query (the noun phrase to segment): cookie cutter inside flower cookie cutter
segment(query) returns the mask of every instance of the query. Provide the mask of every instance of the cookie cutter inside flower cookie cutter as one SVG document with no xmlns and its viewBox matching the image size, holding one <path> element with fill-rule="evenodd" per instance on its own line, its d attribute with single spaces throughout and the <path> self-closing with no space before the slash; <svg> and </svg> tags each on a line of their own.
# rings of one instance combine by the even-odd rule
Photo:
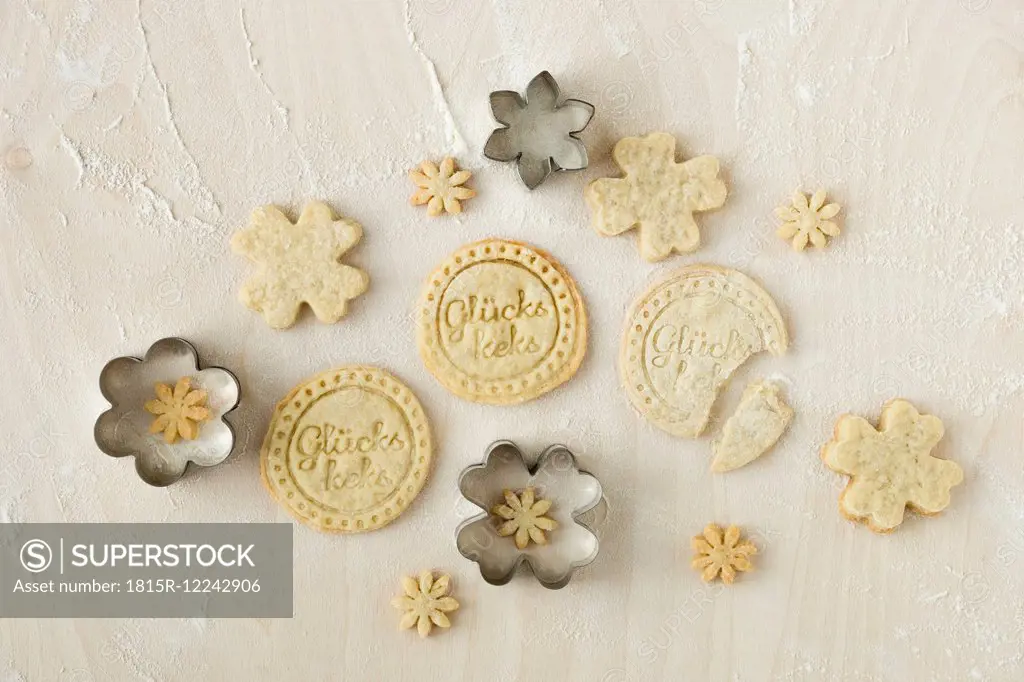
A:
<svg viewBox="0 0 1024 682">
<path fill-rule="evenodd" d="M 591 563 L 596 559 L 599 548 L 598 536 L 592 526 L 598 524 L 607 508 L 600 482 L 591 474 L 578 468 L 575 456 L 564 445 L 553 445 L 546 449 L 533 467 L 529 467 L 520 449 L 512 441 L 502 440 L 490 445 L 483 463 L 466 468 L 459 477 L 459 487 L 463 497 L 484 510 L 484 514 L 465 520 L 457 530 L 456 543 L 461 555 L 478 564 L 484 581 L 494 585 L 504 585 L 510 581 L 521 564 L 526 563 L 544 587 L 557 590 L 568 584 L 575 570 Z M 553 504 L 546 515 L 558 523 L 558 527 L 547 533 L 548 542 L 542 546 L 531 542 L 524 550 L 518 549 L 512 537 L 501 537 L 496 533 L 499 520 L 491 515 L 490 508 L 502 500 L 504 490 L 520 491 L 529 487 L 535 488 L 537 498 L 551 500 Z"/>
<path fill-rule="evenodd" d="M 238 405 L 240 393 L 239 382 L 232 372 L 220 367 L 200 368 L 198 353 L 192 344 L 182 338 L 170 337 L 155 341 L 142 358 L 120 356 L 107 363 L 100 374 L 99 387 L 111 407 L 100 415 L 94 426 L 94 440 L 102 452 L 113 457 L 134 456 L 136 471 L 142 480 L 153 486 L 166 486 L 180 479 L 190 462 L 203 467 L 219 464 L 229 456 L 235 444 L 234 430 L 223 417 Z M 199 425 L 198 436 L 192 440 L 179 439 L 173 444 L 166 443 L 161 433 L 149 434 L 149 428 L 155 416 L 143 409 L 146 401 L 155 397 L 155 385 L 160 382 L 173 387 L 180 376 L 192 379 L 192 388 L 206 390 L 210 418 Z"/>
<path fill-rule="evenodd" d="M 595 113 L 595 107 L 590 103 L 576 99 L 561 100 L 560 88 L 549 72 L 543 71 L 529 82 L 525 99 L 517 91 L 505 90 L 492 92 L 489 97 L 493 118 L 504 126 L 494 130 L 485 144 L 483 153 L 486 158 L 497 161 L 516 161 L 520 178 L 529 190 L 536 188 L 553 172 L 563 170 L 582 170 L 588 167 L 588 155 L 586 147 L 576 135 L 585 129 Z"/>
</svg>

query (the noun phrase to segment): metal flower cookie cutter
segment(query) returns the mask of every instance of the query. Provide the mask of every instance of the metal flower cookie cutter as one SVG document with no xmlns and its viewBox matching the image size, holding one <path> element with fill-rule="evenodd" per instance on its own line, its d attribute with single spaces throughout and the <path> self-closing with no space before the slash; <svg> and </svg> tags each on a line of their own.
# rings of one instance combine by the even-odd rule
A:
<svg viewBox="0 0 1024 682">
<path fill-rule="evenodd" d="M 494 585 L 503 585 L 510 581 L 521 563 L 526 563 L 544 587 L 558 589 L 568 584 L 575 570 L 591 563 L 596 559 L 599 548 L 598 536 L 580 517 L 604 502 L 602 487 L 593 475 L 579 469 L 574 455 L 564 445 L 553 445 L 546 449 L 533 467 L 529 467 L 520 449 L 511 440 L 496 441 L 489 447 L 483 464 L 470 466 L 460 474 L 459 487 L 462 495 L 486 512 L 462 522 L 457 532 L 456 543 L 461 555 L 478 564 L 484 581 Z M 534 487 L 537 497 L 553 502 L 546 515 L 559 525 L 549 533 L 547 544 L 531 543 L 521 550 L 511 538 L 498 535 L 500 519 L 491 514 L 491 508 L 502 499 L 505 490 L 519 491 Z"/>
<path fill-rule="evenodd" d="M 494 130 L 484 146 L 484 157 L 498 161 L 516 161 L 521 180 L 531 190 L 540 185 L 552 172 L 562 170 L 582 170 L 588 166 L 588 154 L 583 142 L 575 135 L 585 129 L 595 112 L 594 106 L 581 100 L 567 99 L 559 103 L 560 88 L 550 73 L 543 71 L 528 83 L 525 100 L 518 92 L 508 90 L 496 91 L 489 94 L 493 118 L 505 126 Z"/>
<path fill-rule="evenodd" d="M 231 454 L 235 440 L 234 430 L 223 417 L 239 403 L 240 386 L 234 374 L 220 367 L 200 368 L 197 351 L 188 341 L 175 337 L 161 339 L 151 345 L 143 358 L 119 357 L 107 363 L 101 373 L 99 383 L 101 392 L 111 405 L 96 421 L 94 429 L 95 443 L 104 453 L 113 457 L 134 456 L 136 471 L 142 480 L 153 486 L 166 486 L 178 480 L 191 462 L 203 467 L 219 464 Z M 145 403 L 154 397 L 155 384 L 161 383 L 173 386 L 180 377 L 190 377 L 194 389 L 206 390 L 209 418 L 201 423 L 196 438 L 167 443 L 159 433 L 149 433 L 154 416 L 143 408 Z"/>
</svg>

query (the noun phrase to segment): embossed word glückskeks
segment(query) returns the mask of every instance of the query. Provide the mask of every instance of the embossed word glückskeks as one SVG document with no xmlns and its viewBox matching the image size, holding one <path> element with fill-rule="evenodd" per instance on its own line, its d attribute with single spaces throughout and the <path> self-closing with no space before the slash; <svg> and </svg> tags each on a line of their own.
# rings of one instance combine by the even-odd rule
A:
<svg viewBox="0 0 1024 682">
<path fill-rule="evenodd" d="M 424 363 L 439 381 L 456 395 L 474 401 L 495 404 L 514 404 L 532 399 L 567 381 L 577 370 L 585 353 L 587 329 L 583 303 L 574 282 L 556 260 L 536 248 L 515 242 L 492 239 L 467 245 L 448 257 L 428 278 L 419 303 L 417 317 L 418 348 Z"/>
<path fill-rule="evenodd" d="M 758 284 L 738 271 L 709 265 L 691 265 L 676 271 L 653 285 L 634 305 L 628 317 L 620 355 L 621 376 L 632 404 L 652 423 L 671 434 L 684 437 L 697 437 L 704 431 L 710 411 L 720 389 L 735 370 L 753 354 L 766 350 L 776 355 L 784 354 L 788 343 L 784 322 L 773 300 Z"/>
<path fill-rule="evenodd" d="M 404 384 L 381 369 L 363 366 L 345 366 L 319 374 L 299 385 L 277 406 L 261 452 L 261 469 L 264 482 L 273 497 L 301 522 L 323 531 L 358 532 L 382 527 L 402 513 L 426 482 L 432 455 L 431 435 L 421 404 Z"/>
</svg>

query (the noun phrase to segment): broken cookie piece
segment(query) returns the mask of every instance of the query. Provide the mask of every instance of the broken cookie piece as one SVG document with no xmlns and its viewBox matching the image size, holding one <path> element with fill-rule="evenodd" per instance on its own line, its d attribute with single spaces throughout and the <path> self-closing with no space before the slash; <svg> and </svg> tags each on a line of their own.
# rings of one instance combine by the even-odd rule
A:
<svg viewBox="0 0 1024 682">
<path fill-rule="evenodd" d="M 757 381 L 748 385 L 735 412 L 727 420 L 719 436 L 713 443 L 714 458 L 711 468 L 713 472 L 722 473 L 744 466 L 771 449 L 784 432 L 793 418 L 794 411 L 786 404 L 779 385 L 765 381 Z"/>
</svg>

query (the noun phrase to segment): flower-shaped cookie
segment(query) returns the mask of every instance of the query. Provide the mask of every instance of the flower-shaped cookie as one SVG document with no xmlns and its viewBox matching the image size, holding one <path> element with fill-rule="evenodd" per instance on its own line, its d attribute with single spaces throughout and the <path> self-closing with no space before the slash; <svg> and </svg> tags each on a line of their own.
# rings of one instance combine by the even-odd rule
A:
<svg viewBox="0 0 1024 682">
<path fill-rule="evenodd" d="M 427 204 L 428 216 L 435 217 L 446 211 L 450 214 L 457 214 L 462 212 L 462 201 L 476 196 L 476 191 L 464 186 L 471 176 L 471 172 L 464 170 L 456 170 L 455 160 L 449 157 L 443 160 L 439 167 L 431 161 L 424 161 L 417 170 L 409 171 L 410 179 L 420 188 L 410 197 L 410 204 L 415 205 Z"/>
<path fill-rule="evenodd" d="M 714 524 L 707 525 L 702 534 L 693 538 L 691 544 L 696 554 L 692 561 L 693 568 L 700 570 L 702 579 L 706 582 L 710 582 L 720 575 L 723 582 L 732 585 L 738 571 L 746 572 L 754 569 L 749 557 L 757 553 L 757 548 L 748 540 L 740 540 L 741 532 L 737 526 L 729 526 L 724 533 L 720 527 Z"/>
<path fill-rule="evenodd" d="M 193 440 L 198 436 L 200 423 L 209 419 L 210 415 L 209 409 L 205 405 L 208 393 L 204 390 L 193 390 L 190 386 L 191 381 L 189 377 L 180 377 L 173 389 L 168 384 L 157 383 L 155 387 L 156 399 L 145 402 L 144 409 L 155 416 L 149 430 L 150 434 L 162 432 L 166 443 L 173 444 L 179 436 L 187 440 Z"/>
<path fill-rule="evenodd" d="M 552 505 L 551 500 L 535 499 L 535 492 L 533 488 L 527 488 L 519 495 L 509 489 L 504 491 L 504 504 L 495 505 L 490 512 L 503 520 L 497 531 L 500 536 L 505 537 L 514 535 L 515 543 L 519 549 L 525 549 L 531 541 L 541 545 L 547 544 L 546 532 L 557 529 L 557 522 L 546 516 Z"/>
<path fill-rule="evenodd" d="M 639 226 L 639 248 L 642 258 L 652 262 L 662 260 L 674 251 L 682 253 L 695 251 L 700 243 L 700 232 L 693 213 L 720 208 L 728 195 L 724 182 L 718 178 L 719 161 L 711 156 L 700 156 L 678 164 L 675 159 L 676 139 L 668 133 L 654 133 L 642 138 L 624 137 L 613 148 L 613 158 L 626 176 L 622 178 L 602 178 L 594 181 L 585 189 L 585 198 L 593 213 L 593 226 L 598 233 L 605 236 L 614 236 Z"/>
<path fill-rule="evenodd" d="M 459 604 L 455 598 L 447 596 L 450 588 L 450 576 L 443 574 L 435 579 L 431 571 L 423 571 L 417 579 L 407 576 L 402 578 L 403 595 L 391 599 L 392 606 L 404 612 L 398 627 L 403 630 L 416 626 L 420 637 L 427 637 L 435 625 L 441 628 L 449 628 L 451 624 L 446 613 L 458 610 Z"/>
<path fill-rule="evenodd" d="M 824 462 L 830 469 L 852 477 L 839 499 L 840 512 L 849 519 L 865 523 L 875 532 L 886 533 L 893 531 L 903 520 L 906 506 L 923 515 L 936 515 L 949 505 L 951 488 L 963 481 L 963 470 L 955 462 L 930 455 L 945 431 L 942 422 L 935 416 L 921 414 L 906 400 L 896 399 L 884 404 L 877 430 L 863 418 L 848 414 L 841 416 L 836 425 L 833 439 L 824 446 L 821 455 Z"/>
<path fill-rule="evenodd" d="M 460 553 L 478 564 L 484 581 L 500 586 L 511 580 L 519 564 L 527 562 L 542 585 L 553 589 L 565 586 L 576 569 L 592 562 L 598 554 L 598 538 L 578 517 L 596 507 L 602 500 L 601 485 L 594 476 L 578 469 L 574 456 L 565 446 L 555 445 L 546 449 L 533 469 L 529 467 L 517 446 L 508 440 L 491 444 L 483 464 L 469 467 L 460 475 L 459 486 L 464 497 L 487 513 L 467 520 L 459 528 L 456 541 Z M 543 511 L 559 528 L 544 544 L 528 543 L 521 547 L 501 536 L 505 525 L 504 515 L 490 514 L 494 501 L 502 499 L 505 491 L 522 491 L 534 510 L 540 501 L 531 501 L 524 491 L 535 490 L 535 496 L 551 501 L 551 505 Z M 505 500 L 511 508 L 511 500 Z"/>
<path fill-rule="evenodd" d="M 195 348 L 181 338 L 165 338 L 154 343 L 143 358 L 123 357 L 112 360 L 102 369 L 99 388 L 112 407 L 100 415 L 95 424 L 94 435 L 98 447 L 106 454 L 115 457 L 134 456 L 137 473 L 144 481 L 154 486 L 164 486 L 180 479 L 190 462 L 202 466 L 212 466 L 226 459 L 234 448 L 234 433 L 224 416 L 238 405 L 239 385 L 234 375 L 226 369 L 215 367 L 201 369 Z M 168 441 L 167 431 L 173 423 L 176 432 L 182 428 L 181 419 L 171 420 L 169 410 L 183 407 L 182 413 L 192 422 L 202 416 L 196 409 L 201 396 L 206 416 L 192 439 Z M 157 417 L 168 416 L 168 422 L 158 433 L 151 432 L 154 411 L 158 412 L 165 407 L 169 408 Z M 161 389 L 159 401 L 153 399 L 154 385 L 176 388 L 169 395 Z M 186 435 L 191 426 L 180 433 Z"/>
<path fill-rule="evenodd" d="M 274 206 L 266 206 L 253 211 L 250 226 L 232 235 L 231 247 L 260 265 L 259 273 L 243 285 L 238 297 L 249 308 L 260 313 L 272 328 L 283 329 L 294 325 L 303 302 L 307 303 L 321 322 L 336 323 L 347 311 L 348 301 L 364 292 L 368 285 L 368 275 L 363 271 L 341 263 L 340 258 L 362 237 L 362 227 L 357 223 L 346 218 L 336 219 L 331 208 L 322 202 L 311 202 L 305 207 L 296 223 L 292 223 L 282 211 Z"/>
<path fill-rule="evenodd" d="M 837 237 L 840 233 L 840 227 L 830 219 L 838 215 L 841 209 L 840 205 L 835 203 L 826 203 L 826 193 L 824 189 L 818 189 L 809 200 L 801 191 L 794 192 L 791 205 L 778 207 L 774 212 L 783 221 L 777 230 L 778 236 L 791 241 L 793 248 L 798 251 L 804 250 L 808 243 L 818 248 L 824 248 L 828 242 L 827 237 Z"/>
<path fill-rule="evenodd" d="M 490 103 L 494 118 L 505 127 L 494 130 L 485 145 L 484 154 L 487 158 L 498 161 L 517 161 L 518 172 L 525 185 L 530 189 L 537 187 L 555 170 L 582 170 L 588 166 L 587 149 L 575 135 L 587 126 L 594 113 L 594 107 L 587 102 L 569 98 L 559 103 L 560 92 L 557 83 L 548 71 L 544 71 L 533 78 L 527 87 L 525 100 L 515 91 L 498 91 L 490 93 Z"/>
</svg>

